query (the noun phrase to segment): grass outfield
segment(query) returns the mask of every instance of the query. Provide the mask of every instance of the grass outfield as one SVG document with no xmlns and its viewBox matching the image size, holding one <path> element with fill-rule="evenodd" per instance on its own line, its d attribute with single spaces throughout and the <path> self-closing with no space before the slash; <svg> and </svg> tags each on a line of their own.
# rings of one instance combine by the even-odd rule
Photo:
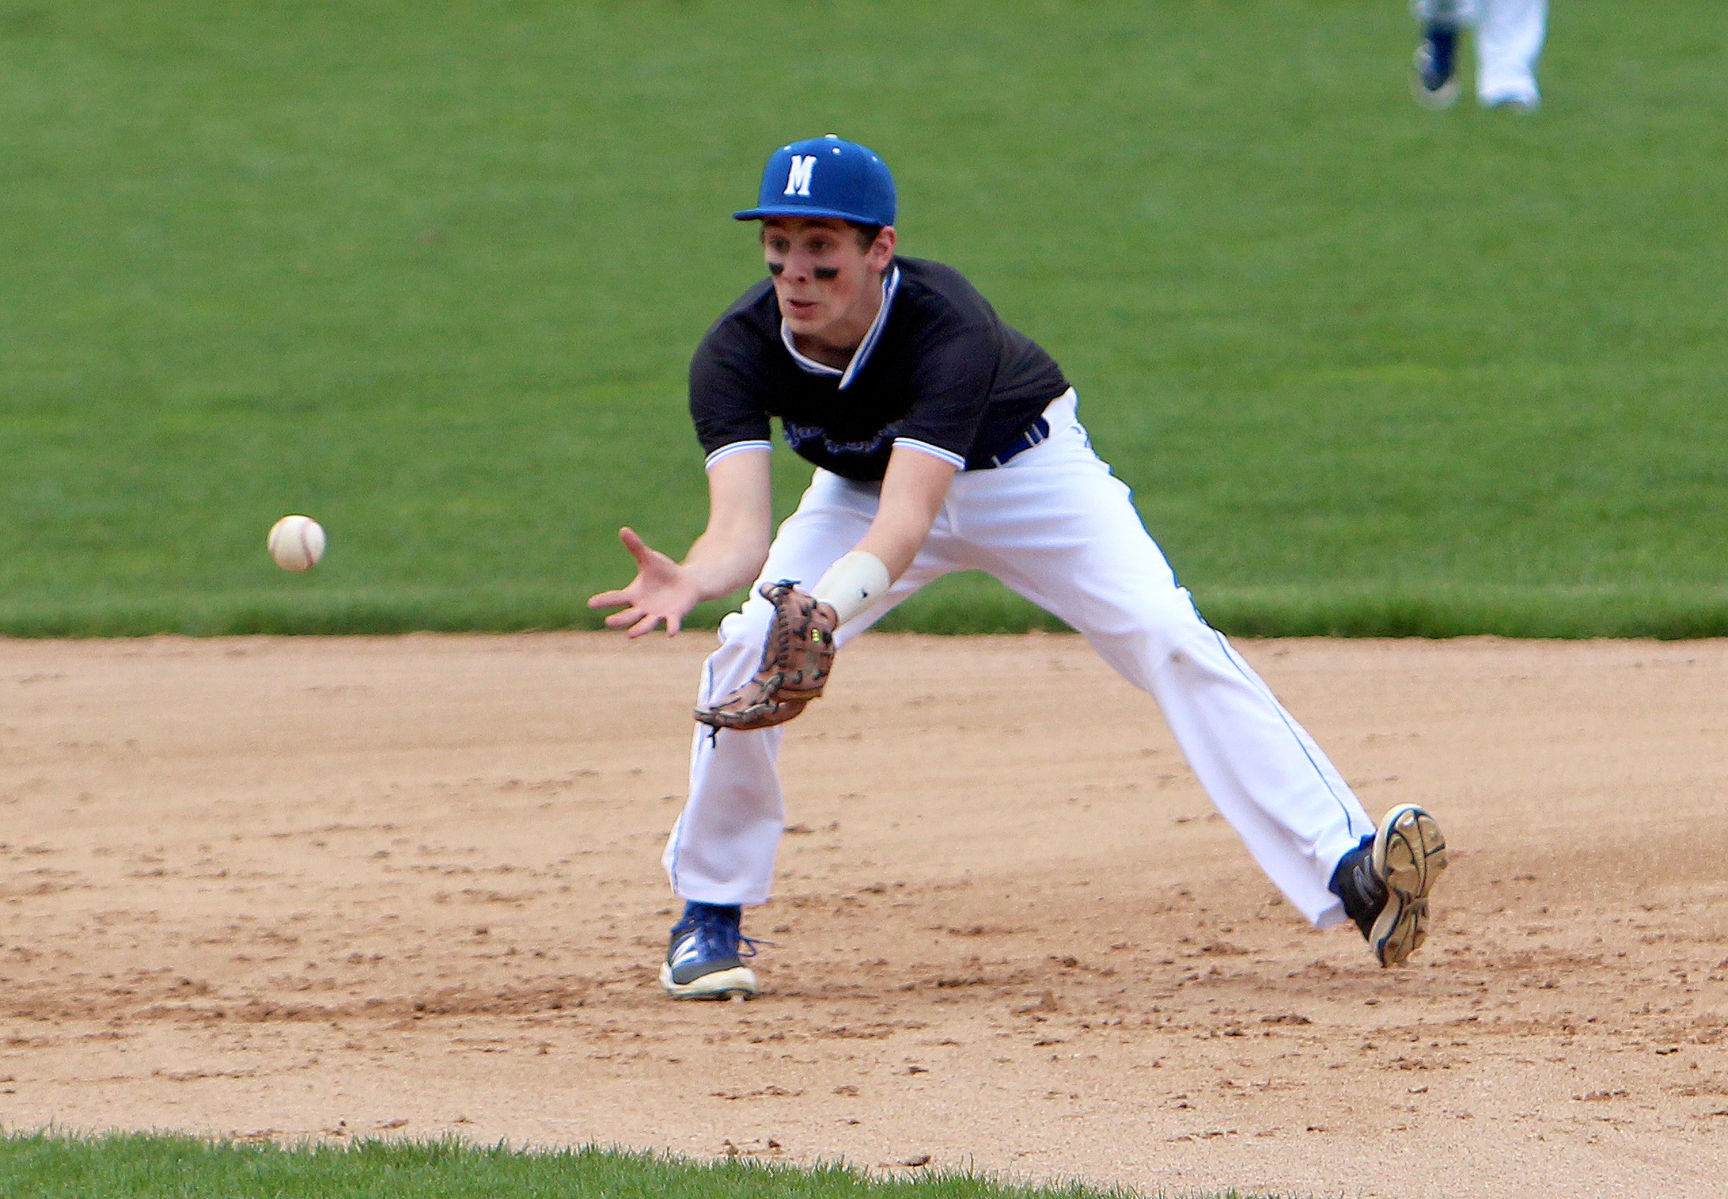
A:
<svg viewBox="0 0 1728 1199">
<path fill-rule="evenodd" d="M 1681 0 L 1557 5 L 1543 75 L 1547 106 L 1535 116 L 1418 109 L 1405 90 L 1413 27 L 1396 0 L 882 2 L 830 7 L 707 0 L 295 3 L 89 0 L 81 5 L 0 5 L 0 633 L 28 635 L 594 627 L 584 598 L 629 576 L 613 531 L 625 522 L 676 555 L 700 529 L 705 491 L 681 393 L 688 354 L 711 318 L 761 272 L 748 229 L 727 220 L 780 140 L 835 130 L 883 151 L 901 183 L 903 249 L 954 262 L 1066 366 L 1099 449 L 1134 487 L 1144 517 L 1215 624 L 1246 633 L 1728 634 L 1728 358 L 1719 255 L 1727 37 L 1714 6 Z M 1049 623 L 985 579 L 955 579 L 889 618 L 897 627 L 993 631 Z M 276 571 L 262 552 L 265 530 L 287 511 L 312 512 L 331 532 L 327 562 L 306 577 Z M 782 449 L 777 504 L 791 507 L 801 471 Z"/>
<path fill-rule="evenodd" d="M 909 1172 L 904 1178 L 873 1175 L 838 1166 L 802 1169 L 744 1159 L 712 1164 L 598 1148 L 537 1152 L 470 1146 L 455 1142 L 361 1142 L 339 1146 L 288 1147 L 208 1142 L 179 1136 L 131 1135 L 100 1139 L 0 1135 L 0 1186 L 11 1199 L 265 1199 L 288 1195 L 304 1199 L 459 1199 L 486 1197 L 582 1199 L 1128 1199 L 1124 1192 L 1071 1185 L 1054 1187 L 1007 1186 L 966 1174 Z"/>
</svg>

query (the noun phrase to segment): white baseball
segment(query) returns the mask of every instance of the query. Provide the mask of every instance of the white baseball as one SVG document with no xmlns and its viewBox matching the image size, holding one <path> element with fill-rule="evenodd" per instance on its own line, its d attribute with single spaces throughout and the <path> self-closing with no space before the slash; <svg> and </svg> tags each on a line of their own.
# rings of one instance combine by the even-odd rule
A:
<svg viewBox="0 0 1728 1199">
<path fill-rule="evenodd" d="M 282 568 L 292 571 L 306 571 L 318 563 L 326 548 L 326 537 L 322 526 L 310 517 L 298 514 L 281 517 L 270 530 L 267 540 L 267 547 L 272 558 Z"/>
</svg>

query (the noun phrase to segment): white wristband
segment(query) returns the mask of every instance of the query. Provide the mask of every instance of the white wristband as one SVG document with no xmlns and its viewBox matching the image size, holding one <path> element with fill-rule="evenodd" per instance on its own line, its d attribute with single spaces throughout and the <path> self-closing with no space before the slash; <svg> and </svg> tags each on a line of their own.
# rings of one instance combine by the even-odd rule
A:
<svg viewBox="0 0 1728 1199">
<path fill-rule="evenodd" d="M 844 625 L 870 608 L 888 591 L 891 581 L 886 565 L 873 554 L 862 551 L 851 551 L 839 558 L 817 582 L 811 592 L 814 598 L 834 608 L 840 625 Z"/>
</svg>

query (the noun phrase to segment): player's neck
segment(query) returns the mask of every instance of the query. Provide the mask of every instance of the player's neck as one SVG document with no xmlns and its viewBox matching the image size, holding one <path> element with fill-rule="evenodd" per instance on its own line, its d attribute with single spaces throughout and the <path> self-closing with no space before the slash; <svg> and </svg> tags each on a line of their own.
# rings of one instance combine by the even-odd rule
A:
<svg viewBox="0 0 1728 1199">
<path fill-rule="evenodd" d="M 793 343 L 799 353 L 812 360 L 826 366 L 842 370 L 849 366 L 862 340 L 862 335 L 848 345 L 831 343 L 811 336 L 794 334 Z"/>
</svg>

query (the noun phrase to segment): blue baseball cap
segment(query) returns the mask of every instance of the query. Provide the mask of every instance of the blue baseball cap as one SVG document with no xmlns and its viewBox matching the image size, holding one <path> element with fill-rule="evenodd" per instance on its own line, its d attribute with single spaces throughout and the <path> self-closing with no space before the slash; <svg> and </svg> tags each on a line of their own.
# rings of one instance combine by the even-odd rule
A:
<svg viewBox="0 0 1728 1199">
<path fill-rule="evenodd" d="M 779 216 L 839 219 L 867 226 L 892 226 L 896 213 L 896 189 L 888 167 L 878 155 L 864 146 L 831 135 L 792 143 L 773 152 L 764 168 L 758 206 L 733 213 L 737 221 Z"/>
</svg>

